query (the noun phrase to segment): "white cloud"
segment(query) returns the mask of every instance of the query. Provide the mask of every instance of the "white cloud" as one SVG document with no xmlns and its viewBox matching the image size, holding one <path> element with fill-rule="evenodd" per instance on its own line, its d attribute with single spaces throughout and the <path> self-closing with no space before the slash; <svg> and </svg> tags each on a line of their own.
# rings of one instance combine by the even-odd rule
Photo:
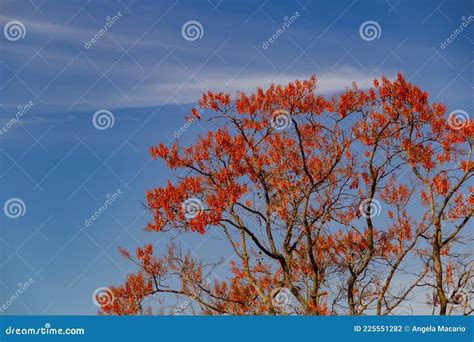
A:
<svg viewBox="0 0 474 342">
<path fill-rule="evenodd" d="M 168 104 L 187 104 L 196 103 L 203 93 L 209 90 L 227 92 L 234 94 L 240 91 L 248 93 L 254 92 L 258 87 L 267 88 L 271 83 L 286 84 L 297 79 L 308 79 L 313 71 L 282 74 L 276 71 L 251 68 L 240 70 L 236 67 L 217 69 L 210 63 L 201 69 L 192 58 L 197 53 L 204 53 L 205 49 L 192 50 L 189 44 L 176 44 L 177 51 L 170 57 L 168 54 L 173 35 L 163 32 L 158 39 L 148 40 L 135 37 L 128 31 L 125 35 L 119 21 L 107 34 L 111 39 L 101 39 L 93 48 L 108 50 L 97 53 L 82 50 L 82 44 L 93 36 L 100 27 L 101 23 L 79 27 L 26 19 L 24 23 L 30 35 L 45 38 L 52 36 L 54 40 L 44 46 L 41 52 L 42 58 L 34 58 L 27 63 L 32 76 L 41 71 L 36 91 L 41 92 L 46 88 L 48 92 L 40 95 L 47 98 L 49 106 L 80 110 L 102 107 L 107 108 L 144 107 Z M 318 84 L 316 93 L 331 95 L 352 86 L 352 82 L 357 82 L 362 89 L 371 86 L 373 77 L 379 77 L 384 74 L 392 79 L 394 73 L 376 69 L 368 70 L 351 66 L 342 66 L 336 69 L 317 72 Z M 135 46 L 159 48 L 158 59 L 167 56 L 163 63 L 156 61 L 147 49 L 139 63 L 131 59 L 132 53 L 125 58 L 120 58 L 121 50 L 115 42 L 126 47 Z M 44 40 L 27 41 L 23 44 L 7 44 L 6 51 L 9 56 L 30 56 L 32 46 L 43 46 Z M 4 103 L 15 107 L 19 99 L 12 93 L 4 98 Z M 62 86 L 65 80 L 73 80 L 72 86 Z M 58 44 L 58 40 L 73 43 L 65 46 Z M 0 20 L 7 21 L 13 18 L 0 16 Z M 6 80 L 7 86 L 15 81 Z M 43 107 L 40 102 L 37 107 Z M 100 71 L 106 75 L 102 77 Z M 194 75 L 196 68 L 198 73 Z"/>
<path fill-rule="evenodd" d="M 25 26 L 28 36 L 33 35 L 37 37 L 47 37 L 54 38 L 55 44 L 59 41 L 78 42 L 78 47 L 82 47 L 84 43 L 92 38 L 97 34 L 99 30 L 104 29 L 104 25 L 106 24 L 106 20 L 95 23 L 88 24 L 86 28 L 75 26 L 58 24 L 51 22 L 26 19 L 21 19 L 22 24 Z M 175 44 L 165 43 L 163 39 L 159 41 L 157 40 L 150 40 L 144 39 L 141 35 L 137 36 L 123 34 L 123 28 L 120 27 L 122 19 L 118 19 L 112 27 L 106 32 L 106 36 L 114 40 L 122 46 L 137 46 L 171 48 L 175 47 Z M 94 44 L 94 49 L 102 49 L 117 48 L 117 44 L 109 39 L 103 38 L 100 43 Z M 0 22 L 8 22 L 16 18 L 0 15 Z M 166 41 L 171 41 L 171 37 L 166 36 Z M 36 44 L 30 41 L 29 44 Z"/>
<path fill-rule="evenodd" d="M 179 79 L 182 75 L 174 74 L 175 80 L 164 80 L 139 87 L 134 90 L 131 96 L 133 102 L 132 106 L 150 106 L 164 104 L 177 104 L 195 103 L 201 97 L 202 93 L 209 91 L 207 90 L 228 92 L 234 95 L 238 91 L 242 91 L 248 93 L 254 92 L 258 87 L 267 88 L 271 83 L 280 84 L 286 84 L 297 79 L 303 80 L 309 78 L 312 74 L 295 74 L 257 73 L 253 72 L 243 73 L 233 77 L 232 74 L 219 73 L 211 70 L 205 73 L 206 77 L 193 78 L 189 80 L 185 77 Z M 318 81 L 318 88 L 316 93 L 330 95 L 337 93 L 351 87 L 353 82 L 356 82 L 360 88 L 367 88 L 371 86 L 374 78 L 379 78 L 383 75 L 393 79 L 394 73 L 384 72 L 377 73 L 372 76 L 369 72 L 349 67 L 341 67 L 339 69 L 316 74 Z M 122 99 L 118 102 L 124 102 Z"/>
<path fill-rule="evenodd" d="M 382 75 L 392 79 L 395 77 L 395 72 L 374 70 L 367 71 L 350 67 L 343 67 L 333 71 L 323 73 L 318 79 L 318 92 L 326 94 L 336 93 L 352 86 L 352 82 L 356 82 L 361 89 L 372 87 L 374 78 L 380 79 Z"/>
</svg>

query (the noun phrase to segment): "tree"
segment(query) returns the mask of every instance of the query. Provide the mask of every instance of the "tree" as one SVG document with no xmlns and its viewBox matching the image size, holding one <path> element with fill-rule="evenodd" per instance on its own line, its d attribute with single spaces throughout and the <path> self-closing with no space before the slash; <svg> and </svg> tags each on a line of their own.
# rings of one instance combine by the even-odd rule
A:
<svg viewBox="0 0 474 342">
<path fill-rule="evenodd" d="M 364 90 L 354 84 L 338 96 L 328 98 L 317 94 L 316 77 L 283 85 L 274 85 L 249 95 L 240 92 L 232 99 L 230 94 L 207 92 L 192 111 L 192 118 L 206 121 L 216 126 L 190 146 L 182 147 L 177 140 L 171 147 L 160 144 L 150 148 L 151 158 L 164 160 L 168 168 L 184 175 L 146 193 L 147 207 L 153 218 L 145 230 L 162 234 L 170 230 L 204 235 L 212 230 L 219 230 L 235 254 L 235 259 L 228 264 L 221 261 L 208 262 L 182 250 L 181 246 L 170 243 L 168 250 L 155 255 L 151 244 L 138 248 L 135 257 L 121 248 L 122 255 L 138 265 L 138 273 L 128 275 L 124 285 L 109 288 L 115 298 L 101 306 L 101 314 L 174 314 L 182 312 L 204 314 L 298 314 L 311 315 L 344 314 L 359 315 L 367 313 L 383 315 L 408 312 L 420 296 L 440 314 L 472 312 L 468 296 L 472 289 L 472 256 L 468 248 L 473 236 L 466 229 L 472 216 L 474 201 L 472 181 L 474 166 L 472 158 L 474 127 L 468 116 L 446 116 L 446 106 L 428 102 L 428 94 L 407 81 L 399 74 L 395 80 L 374 80 L 372 89 Z M 217 264 L 229 268 L 228 274 L 217 279 L 211 277 Z M 180 306 L 169 300 L 170 295 L 186 298 Z"/>
</svg>

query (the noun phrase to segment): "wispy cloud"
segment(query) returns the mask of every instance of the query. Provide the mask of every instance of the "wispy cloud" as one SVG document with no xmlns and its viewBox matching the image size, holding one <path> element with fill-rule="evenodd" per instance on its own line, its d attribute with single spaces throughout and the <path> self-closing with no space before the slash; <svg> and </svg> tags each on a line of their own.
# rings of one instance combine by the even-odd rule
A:
<svg viewBox="0 0 474 342">
<path fill-rule="evenodd" d="M 54 38 L 55 42 L 66 41 L 70 43 L 76 43 L 78 47 L 82 47 L 85 42 L 92 38 L 104 27 L 106 20 L 100 21 L 81 27 L 68 24 L 59 24 L 51 22 L 22 18 L 21 21 L 27 30 L 28 37 L 32 36 L 37 39 L 29 39 L 28 43 L 32 45 L 37 45 L 43 40 L 38 38 Z M 107 33 L 108 39 L 103 39 L 100 44 L 95 45 L 94 48 L 98 49 L 117 48 L 117 43 L 121 46 L 131 46 L 173 48 L 177 44 L 167 43 L 171 41 L 171 37 L 166 37 L 162 36 L 160 40 L 152 40 L 125 34 L 119 27 L 120 23 L 118 21 L 116 29 L 112 28 Z M 0 15 L 0 22 L 5 23 L 16 19 L 17 18 Z M 13 47 L 18 48 L 18 46 L 5 45 L 5 47 Z"/>
<path fill-rule="evenodd" d="M 255 72 L 249 72 L 232 76 L 232 73 L 213 70 L 206 70 L 205 77 L 186 79 L 179 78 L 161 81 L 138 87 L 132 93 L 133 103 L 130 103 L 131 106 L 148 106 L 178 103 L 178 104 L 193 103 L 197 101 L 203 93 L 208 90 L 217 91 L 222 91 L 234 94 L 240 91 L 249 93 L 255 91 L 259 87 L 265 88 L 272 84 L 286 84 L 297 79 L 307 79 L 312 75 L 303 73 L 293 74 L 261 73 Z M 380 71 L 372 77 L 370 72 L 347 66 L 344 66 L 338 69 L 319 73 L 316 74 L 318 81 L 318 87 L 317 92 L 322 94 L 329 95 L 340 92 L 351 86 L 354 81 L 362 88 L 367 88 L 371 86 L 374 78 L 378 78 L 382 75 L 392 78 L 395 73 L 388 71 Z M 125 99 L 117 99 L 119 103 L 124 103 Z"/>
<path fill-rule="evenodd" d="M 286 84 L 297 79 L 306 79 L 312 75 L 307 66 L 298 66 L 293 70 L 285 73 L 266 67 L 264 59 L 242 68 L 237 64 L 226 64 L 241 56 L 244 61 L 256 51 L 244 41 L 238 50 L 222 49 L 217 57 L 226 61 L 222 64 L 207 60 L 202 64 L 202 54 L 216 46 L 216 42 L 208 41 L 198 48 L 186 41 L 173 41 L 173 35 L 165 31 L 160 33 L 160 38 L 152 40 L 148 37 L 124 31 L 120 26 L 130 27 L 125 14 L 114 27 L 89 50 L 83 49 L 83 43 L 94 36 L 103 23 L 98 22 L 79 27 L 47 21 L 40 21 L 33 18 L 22 19 L 28 30 L 28 39 L 19 44 L 5 44 L 5 50 L 10 60 L 31 55 L 33 50 L 39 54 L 29 59 L 22 69 L 34 80 L 23 92 L 9 91 L 12 84 L 19 80 L 20 90 L 24 82 L 6 74 L 4 85 L 7 91 L 2 100 L 6 106 L 15 107 L 22 101 L 37 96 L 38 109 L 54 112 L 58 108 L 80 111 L 101 108 L 145 107 L 169 104 L 193 104 L 208 90 L 228 92 L 235 95 L 238 91 L 253 92 L 258 87 L 267 88 L 271 83 Z M 318 93 L 332 94 L 343 90 L 356 81 L 362 88 L 370 86 L 374 77 L 379 77 L 383 74 L 390 77 L 395 74 L 389 70 L 369 69 L 348 64 L 336 68 L 321 68 L 316 74 L 318 81 Z M 2 23 L 15 18 L 0 16 Z M 281 53 L 275 59 L 286 57 Z"/>
</svg>

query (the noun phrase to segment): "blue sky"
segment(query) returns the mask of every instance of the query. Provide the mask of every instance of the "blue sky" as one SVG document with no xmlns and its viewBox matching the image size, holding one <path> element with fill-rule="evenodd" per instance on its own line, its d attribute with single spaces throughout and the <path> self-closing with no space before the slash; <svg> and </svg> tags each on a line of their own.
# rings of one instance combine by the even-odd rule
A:
<svg viewBox="0 0 474 342">
<path fill-rule="evenodd" d="M 429 92 L 432 100 L 444 102 L 449 111 L 459 109 L 472 112 L 473 66 L 472 61 L 473 27 L 469 26 L 443 49 L 439 46 L 473 13 L 473 3 L 468 1 L 249 1 L 123 1 L 3 1 L 0 7 L 0 24 L 3 29 L 9 22 L 20 21 L 25 29 L 23 38 L 11 41 L 4 33 L 0 38 L 0 128 L 5 127 L 21 106 L 32 100 L 33 106 L 0 137 L 0 204 L 11 198 L 20 198 L 25 204 L 25 214 L 15 219 L 0 214 L 0 306 L 16 291 L 18 283 L 32 278 L 34 283 L 22 296 L 8 307 L 7 314 L 95 314 L 97 310 L 90 297 L 97 287 L 120 283 L 132 266 L 117 254 L 118 245 L 131 249 L 151 240 L 158 249 L 165 246 L 174 234 L 147 234 L 142 230 L 149 218 L 141 206 L 146 189 L 163 184 L 170 176 L 161 162 L 149 160 L 148 147 L 161 142 L 168 142 L 184 123 L 184 118 L 201 93 L 208 90 L 247 91 L 276 82 L 285 82 L 316 74 L 320 82 L 319 93 L 334 94 L 356 81 L 364 87 L 375 77 L 402 72 L 407 79 Z M 218 237 L 211 234 L 204 239 L 189 234 L 179 240 L 199 256 L 212 257 L 211 249 L 228 259 L 232 257 L 230 250 L 218 248 Z M 104 130 L 96 129 L 92 122 L 93 114 L 102 108 L 111 111 L 115 125 Z M 192 20 L 201 23 L 203 36 L 193 41 L 184 39 L 181 26 Z M 359 28 L 365 21 L 376 21 L 380 28 L 378 39 L 367 41 L 360 37 Z M 118 188 L 122 193 L 104 213 L 87 228 L 84 223 Z M 194 122 L 179 138 L 185 143 L 192 141 L 206 127 Z M 261 46 L 297 11 L 298 15 L 285 32 L 265 49 Z M 90 48 L 84 47 L 115 14 L 118 18 Z"/>
</svg>

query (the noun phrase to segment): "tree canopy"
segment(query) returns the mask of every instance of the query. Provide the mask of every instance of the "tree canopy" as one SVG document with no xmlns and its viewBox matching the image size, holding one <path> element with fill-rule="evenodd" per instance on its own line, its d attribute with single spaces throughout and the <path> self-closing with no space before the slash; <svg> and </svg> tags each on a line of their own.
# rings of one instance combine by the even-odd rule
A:
<svg viewBox="0 0 474 342">
<path fill-rule="evenodd" d="M 172 230 L 204 235 L 218 229 L 235 255 L 231 262 L 222 264 L 229 269 L 225 277 L 212 277 L 213 270 L 220 261 L 211 262 L 203 260 L 173 243 L 164 251 L 154 251 L 151 243 L 137 248 L 135 255 L 121 248 L 122 255 L 137 264 L 137 273 L 127 275 L 124 285 L 110 287 L 114 299 L 101 306 L 101 314 L 125 315 L 158 313 L 165 314 L 189 313 L 217 315 L 222 314 L 245 315 L 252 314 L 349 315 L 374 314 L 384 315 L 409 312 L 420 298 L 435 314 L 472 313 L 468 296 L 472 289 L 472 226 L 468 230 L 474 207 L 474 163 L 472 158 L 474 126 L 467 115 L 447 114 L 446 106 L 440 103 L 430 103 L 428 93 L 407 82 L 400 73 L 393 82 L 385 77 L 374 81 L 372 87 L 363 89 L 354 84 L 336 96 L 329 97 L 318 94 L 316 77 L 257 90 L 251 94 L 239 93 L 235 95 L 210 91 L 204 94 L 190 115 L 195 119 L 206 121 L 215 127 L 197 138 L 193 145 L 183 146 L 177 141 L 171 146 L 159 144 L 150 148 L 151 158 L 163 160 L 168 168 L 181 175 L 169 180 L 164 186 L 148 190 L 146 194 L 147 209 L 152 217 L 145 230 L 162 234 Z M 181 297 L 186 301 L 179 306 L 163 299 L 171 295 Z"/>
</svg>

